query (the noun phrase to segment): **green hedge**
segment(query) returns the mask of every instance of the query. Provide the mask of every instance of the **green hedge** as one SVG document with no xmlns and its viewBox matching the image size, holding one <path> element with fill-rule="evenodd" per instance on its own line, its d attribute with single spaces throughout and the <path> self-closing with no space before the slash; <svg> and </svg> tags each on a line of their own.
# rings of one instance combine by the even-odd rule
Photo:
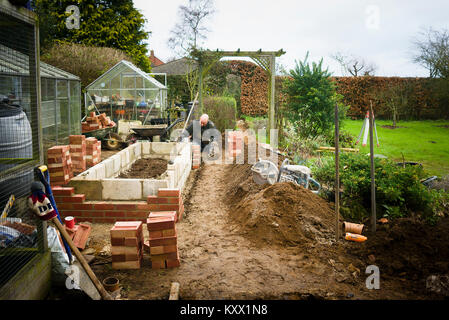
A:
<svg viewBox="0 0 449 320">
<path fill-rule="evenodd" d="M 204 111 L 214 123 L 217 129 L 222 133 L 227 129 L 234 129 L 236 124 L 236 115 L 237 111 L 236 100 L 232 97 L 228 97 L 212 96 L 210 97 L 205 97 L 203 101 Z"/>
</svg>

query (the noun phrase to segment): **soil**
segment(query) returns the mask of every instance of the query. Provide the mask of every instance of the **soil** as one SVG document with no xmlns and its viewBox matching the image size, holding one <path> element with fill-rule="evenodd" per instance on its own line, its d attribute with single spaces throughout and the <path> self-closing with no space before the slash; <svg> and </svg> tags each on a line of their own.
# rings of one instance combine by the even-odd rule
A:
<svg viewBox="0 0 449 320">
<path fill-rule="evenodd" d="M 449 218 L 444 218 L 434 227 L 412 219 L 401 219 L 378 227 L 376 234 L 363 232 L 369 239 L 363 243 L 350 242 L 343 239 L 335 242 L 335 221 L 332 203 L 327 202 L 308 190 L 290 183 L 260 186 L 253 182 L 249 164 L 235 165 L 203 164 L 199 170 L 192 171 L 183 191 L 185 217 L 176 225 L 181 266 L 177 269 L 151 270 L 149 256 L 145 253 L 142 267 L 138 270 L 111 270 L 109 231 L 113 224 L 94 224 L 89 246 L 95 250 L 98 259 L 92 267 L 100 281 L 109 276 L 118 278 L 122 286 L 121 299 L 168 299 L 171 282 L 180 282 L 180 299 L 441 299 L 442 297 L 426 290 L 426 280 L 429 275 L 447 274 L 449 267 Z M 375 264 L 380 270 L 380 290 L 370 290 L 366 288 L 366 267 Z M 145 229 L 144 234 L 147 239 L 148 233 Z"/>
<path fill-rule="evenodd" d="M 134 163 L 129 170 L 120 174 L 118 178 L 137 178 L 146 179 L 157 178 L 161 176 L 162 174 L 166 172 L 167 168 L 168 161 L 164 159 L 137 159 Z"/>
</svg>

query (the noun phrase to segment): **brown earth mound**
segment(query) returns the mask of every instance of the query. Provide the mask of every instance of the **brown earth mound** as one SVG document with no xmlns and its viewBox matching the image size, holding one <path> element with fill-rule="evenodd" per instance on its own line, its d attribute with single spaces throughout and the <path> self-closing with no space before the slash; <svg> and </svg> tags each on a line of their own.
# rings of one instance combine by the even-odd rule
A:
<svg viewBox="0 0 449 320">
<path fill-rule="evenodd" d="M 167 168 L 168 161 L 164 159 L 139 159 L 133 164 L 129 170 L 119 175 L 119 178 L 132 178 L 137 179 L 135 178 L 146 179 L 157 178 L 165 172 L 166 172 Z"/>
<path fill-rule="evenodd" d="M 403 218 L 395 221 L 390 224 L 380 225 L 375 234 L 368 235 L 368 241 L 358 245 L 352 245 L 351 252 L 359 255 L 362 257 L 367 257 L 371 255 L 375 258 L 375 263 L 386 274 L 404 276 L 408 278 L 425 280 L 426 277 L 432 274 L 448 274 L 449 270 L 449 219 L 445 218 L 438 222 L 436 226 L 431 226 L 422 222 L 409 218 Z"/>
<path fill-rule="evenodd" d="M 229 166 L 229 176 L 233 178 L 228 182 L 228 203 L 231 209 L 230 214 L 231 219 L 241 225 L 248 236 L 258 244 L 268 243 L 286 246 L 303 245 L 307 246 L 313 243 L 332 243 L 333 237 L 335 220 L 333 211 L 327 202 L 307 189 L 292 183 L 281 183 L 261 186 L 254 183 L 252 179 L 251 164 Z"/>
</svg>

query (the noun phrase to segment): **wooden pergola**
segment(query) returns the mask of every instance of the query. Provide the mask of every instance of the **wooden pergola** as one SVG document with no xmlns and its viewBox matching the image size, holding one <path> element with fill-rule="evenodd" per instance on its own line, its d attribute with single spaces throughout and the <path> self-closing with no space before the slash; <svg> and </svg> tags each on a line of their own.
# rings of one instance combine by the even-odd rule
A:
<svg viewBox="0 0 449 320">
<path fill-rule="evenodd" d="M 286 53 L 283 49 L 276 51 L 262 51 L 261 49 L 257 51 L 240 51 L 240 48 L 236 51 L 221 51 L 217 49 L 216 51 L 206 50 L 201 50 L 193 49 L 191 55 L 196 62 L 197 60 L 199 71 L 198 84 L 200 109 L 203 110 L 203 79 L 213 65 L 221 59 L 225 57 L 249 57 L 266 72 L 269 80 L 268 93 L 269 117 L 269 122 L 268 131 L 276 128 L 275 115 L 275 59 Z"/>
</svg>

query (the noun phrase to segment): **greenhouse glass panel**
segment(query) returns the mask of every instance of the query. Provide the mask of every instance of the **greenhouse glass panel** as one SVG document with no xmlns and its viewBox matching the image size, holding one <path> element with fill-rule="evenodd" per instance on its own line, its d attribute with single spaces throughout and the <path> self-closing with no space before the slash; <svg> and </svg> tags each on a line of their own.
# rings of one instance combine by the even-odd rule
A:
<svg viewBox="0 0 449 320">
<path fill-rule="evenodd" d="M 161 117 L 166 108 L 166 99 L 160 98 L 166 95 L 167 87 L 156 80 L 149 74 L 144 72 L 128 61 L 122 60 L 106 72 L 92 83 L 86 87 L 86 95 L 85 104 L 86 113 L 94 111 L 100 113 L 104 113 L 112 119 L 116 124 L 120 120 L 141 120 Z"/>
</svg>

